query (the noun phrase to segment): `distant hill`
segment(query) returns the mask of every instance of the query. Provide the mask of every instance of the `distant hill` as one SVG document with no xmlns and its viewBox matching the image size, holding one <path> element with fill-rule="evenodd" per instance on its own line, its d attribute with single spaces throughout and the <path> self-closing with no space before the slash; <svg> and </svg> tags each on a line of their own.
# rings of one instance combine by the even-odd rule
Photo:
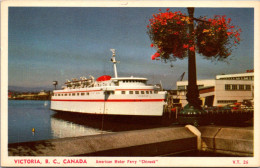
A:
<svg viewBox="0 0 260 168">
<path fill-rule="evenodd" d="M 8 86 L 8 90 L 10 91 L 25 92 L 40 92 L 41 90 L 50 91 L 51 91 L 55 88 L 53 87 L 27 87 L 13 86 Z"/>
</svg>

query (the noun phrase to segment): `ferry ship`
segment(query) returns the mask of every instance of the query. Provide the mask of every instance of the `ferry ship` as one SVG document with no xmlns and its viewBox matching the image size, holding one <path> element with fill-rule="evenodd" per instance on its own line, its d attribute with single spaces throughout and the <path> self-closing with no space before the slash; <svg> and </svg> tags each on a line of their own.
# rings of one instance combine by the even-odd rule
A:
<svg viewBox="0 0 260 168">
<path fill-rule="evenodd" d="M 119 61 L 116 60 L 115 56 L 115 49 L 111 49 L 112 55 L 111 62 L 113 63 L 114 73 L 114 77 L 106 75 L 99 77 L 96 80 L 92 75 L 88 78 L 84 77 L 80 77 L 80 79 L 73 78 L 71 81 L 67 80 L 65 84 L 61 90 L 54 90 L 51 99 L 51 109 L 55 111 L 60 111 L 76 113 L 96 114 L 109 115 L 132 116 L 163 116 L 164 105 L 166 104 L 166 98 L 167 92 L 162 90 L 158 85 L 147 85 L 148 78 L 132 77 L 118 77 L 117 72 L 117 67 L 116 65 Z"/>
</svg>

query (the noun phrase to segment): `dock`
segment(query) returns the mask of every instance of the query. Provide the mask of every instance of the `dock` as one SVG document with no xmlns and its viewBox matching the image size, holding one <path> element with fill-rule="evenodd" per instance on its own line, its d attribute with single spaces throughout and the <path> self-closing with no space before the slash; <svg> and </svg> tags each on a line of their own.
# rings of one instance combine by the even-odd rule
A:
<svg viewBox="0 0 260 168">
<path fill-rule="evenodd" d="M 111 133 L 89 136 L 74 137 L 30 142 L 8 144 L 8 150 L 9 156 L 182 156 L 183 153 L 192 153 L 198 151 L 202 151 L 233 156 L 254 156 L 253 147 L 253 140 L 254 132 L 253 127 L 235 127 L 213 126 L 204 126 L 196 127 L 189 125 L 185 126 L 173 126 L 140 130 L 128 131 L 115 133 Z"/>
</svg>

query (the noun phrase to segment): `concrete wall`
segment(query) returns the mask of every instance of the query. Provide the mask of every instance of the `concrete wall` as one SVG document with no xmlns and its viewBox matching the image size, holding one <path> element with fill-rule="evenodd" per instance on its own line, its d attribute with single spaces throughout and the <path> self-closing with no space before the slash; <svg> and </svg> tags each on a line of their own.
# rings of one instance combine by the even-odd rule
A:
<svg viewBox="0 0 260 168">
<path fill-rule="evenodd" d="M 191 129 L 184 127 L 178 127 L 166 127 L 142 130 L 129 131 L 116 133 L 111 133 L 100 135 L 86 136 L 70 138 L 64 138 L 53 140 L 49 140 L 30 142 L 9 144 L 8 146 L 9 156 L 182 156 L 181 153 L 194 153 L 197 149 L 208 152 L 222 155 L 243 156 L 253 156 L 254 154 L 253 127 L 229 127 L 207 126 L 202 126 L 197 128 Z"/>
<path fill-rule="evenodd" d="M 252 127 L 221 127 L 217 127 L 203 126 L 205 127 L 200 127 L 198 128 L 201 133 L 202 137 L 202 150 L 216 153 L 220 153 L 225 154 L 237 156 L 253 156 L 253 148 L 254 150 L 253 143 L 253 132 L 254 132 Z"/>
<path fill-rule="evenodd" d="M 65 138 L 61 139 L 40 141 L 32 142 L 9 144 L 9 156 L 78 156 L 82 155 L 89 156 L 159 156 L 177 153 L 187 151 L 195 151 L 197 148 L 197 137 L 186 128 L 184 127 L 169 127 L 165 128 L 159 128 L 143 130 L 129 131 L 117 133 L 112 133 L 100 135 L 87 136 L 71 138 Z"/>
</svg>

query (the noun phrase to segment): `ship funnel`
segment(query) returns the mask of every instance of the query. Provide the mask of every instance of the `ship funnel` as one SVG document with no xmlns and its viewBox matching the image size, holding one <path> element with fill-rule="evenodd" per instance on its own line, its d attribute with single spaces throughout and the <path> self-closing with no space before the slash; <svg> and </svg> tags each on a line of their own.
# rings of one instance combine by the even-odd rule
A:
<svg viewBox="0 0 260 168">
<path fill-rule="evenodd" d="M 117 72 L 116 62 L 117 63 L 119 63 L 119 61 L 116 61 L 115 54 L 115 49 L 110 49 L 110 50 L 112 53 L 111 63 L 112 62 L 114 66 L 114 73 L 116 79 L 118 77 Z"/>
</svg>

